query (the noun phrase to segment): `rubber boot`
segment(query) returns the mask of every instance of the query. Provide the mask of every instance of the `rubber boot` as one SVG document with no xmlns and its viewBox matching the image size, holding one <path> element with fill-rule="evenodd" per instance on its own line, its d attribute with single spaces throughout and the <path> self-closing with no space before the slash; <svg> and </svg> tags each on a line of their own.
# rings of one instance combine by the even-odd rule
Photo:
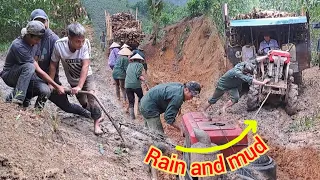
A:
<svg viewBox="0 0 320 180">
<path fill-rule="evenodd" d="M 140 108 L 140 103 L 139 101 L 138 106 L 137 115 L 141 115 Z"/>
<path fill-rule="evenodd" d="M 135 108 L 131 107 L 129 108 L 130 118 L 132 120 L 136 119 L 135 118 L 134 109 Z"/>
<path fill-rule="evenodd" d="M 119 86 L 116 86 L 116 95 L 118 100 L 120 101 L 120 90 Z"/>
</svg>

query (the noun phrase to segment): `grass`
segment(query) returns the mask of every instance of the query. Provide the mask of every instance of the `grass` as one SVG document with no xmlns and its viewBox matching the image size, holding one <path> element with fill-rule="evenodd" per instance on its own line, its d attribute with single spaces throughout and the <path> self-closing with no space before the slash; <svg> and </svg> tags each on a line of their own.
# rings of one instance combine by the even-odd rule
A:
<svg viewBox="0 0 320 180">
<path fill-rule="evenodd" d="M 290 125 L 290 129 L 294 131 L 295 132 L 302 132 L 310 130 L 314 127 L 315 127 L 317 122 L 319 122 L 320 118 L 320 115 L 315 115 L 317 116 L 313 116 L 309 117 L 307 116 L 300 119 L 296 120 Z"/>
<path fill-rule="evenodd" d="M 9 48 L 11 43 L 9 42 L 3 42 L 1 43 L 0 44 L 0 53 L 6 52 Z"/>
</svg>

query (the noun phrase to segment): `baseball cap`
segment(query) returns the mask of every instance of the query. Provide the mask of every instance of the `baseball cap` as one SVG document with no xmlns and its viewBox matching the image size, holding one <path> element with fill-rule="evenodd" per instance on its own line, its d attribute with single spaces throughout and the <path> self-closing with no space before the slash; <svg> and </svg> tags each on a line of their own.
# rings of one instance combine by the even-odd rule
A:
<svg viewBox="0 0 320 180">
<path fill-rule="evenodd" d="M 187 83 L 186 84 L 186 88 L 188 88 L 191 93 L 193 97 L 199 97 L 200 91 L 201 91 L 201 87 L 199 83 L 195 81 L 191 81 Z"/>
<path fill-rule="evenodd" d="M 44 35 L 45 31 L 45 27 L 43 23 L 39 21 L 31 21 L 27 24 L 26 31 L 27 29 L 27 34 L 30 34 L 40 36 Z"/>
<path fill-rule="evenodd" d="M 48 18 L 47 14 L 41 9 L 34 9 L 36 10 L 32 11 L 30 18 L 32 20 L 39 18 L 47 20 Z"/>
</svg>

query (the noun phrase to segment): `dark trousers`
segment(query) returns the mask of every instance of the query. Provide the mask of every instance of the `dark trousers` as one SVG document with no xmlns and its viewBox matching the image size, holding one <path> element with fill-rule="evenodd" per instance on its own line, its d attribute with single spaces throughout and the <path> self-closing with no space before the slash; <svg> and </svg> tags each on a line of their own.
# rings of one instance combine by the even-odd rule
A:
<svg viewBox="0 0 320 180">
<path fill-rule="evenodd" d="M 12 97 L 19 100 L 24 101 L 27 93 L 28 88 L 30 81 L 33 76 L 35 72 L 35 68 L 33 64 L 31 63 L 24 63 L 26 64 L 19 65 L 15 65 L 9 70 L 7 70 L 3 71 L 1 76 L 3 80 L 6 84 L 14 89 L 13 94 L 12 92 Z"/>
<path fill-rule="evenodd" d="M 38 96 L 38 97 L 35 104 L 35 108 L 40 108 L 41 110 L 44 106 L 48 98 L 50 97 L 51 91 L 49 87 L 46 83 L 45 81 L 44 81 L 35 74 L 34 74 L 31 79 L 29 84 L 25 100 L 24 102 L 24 106 L 26 107 L 29 105 L 32 98 Z"/>
<path fill-rule="evenodd" d="M 138 102 L 140 103 L 142 96 L 143 98 L 143 93 L 142 88 L 135 89 L 127 88 L 126 87 L 126 92 L 129 102 L 129 108 L 133 108 L 134 107 L 135 99 L 135 95 L 133 94 L 137 94 L 138 98 L 139 98 Z"/>
<path fill-rule="evenodd" d="M 52 93 L 49 99 L 52 102 L 58 107 L 64 111 L 68 113 L 71 113 L 79 115 L 84 117 L 89 118 L 91 117 L 91 113 L 87 110 L 80 106 L 76 104 L 70 103 L 66 94 L 60 95 L 56 93 Z"/>
</svg>

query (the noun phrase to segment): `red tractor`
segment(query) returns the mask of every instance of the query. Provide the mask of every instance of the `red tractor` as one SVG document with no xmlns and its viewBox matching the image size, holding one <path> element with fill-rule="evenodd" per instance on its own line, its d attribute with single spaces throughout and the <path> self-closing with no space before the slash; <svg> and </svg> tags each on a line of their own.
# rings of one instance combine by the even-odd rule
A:
<svg viewBox="0 0 320 180">
<path fill-rule="evenodd" d="M 297 111 L 297 107 L 298 85 L 294 84 L 293 71 L 290 66 L 291 62 L 291 56 L 289 52 L 280 50 L 272 50 L 269 54 L 269 56 L 266 62 L 261 62 L 261 66 L 258 66 L 258 73 L 256 78 L 262 80 L 262 81 L 267 78 L 271 80 L 269 83 L 263 86 L 255 85 L 251 85 L 248 95 L 247 104 L 247 110 L 254 110 L 258 108 L 260 104 L 267 96 L 271 95 L 273 101 L 284 102 L 286 112 L 290 115 L 294 115 Z"/>
</svg>

